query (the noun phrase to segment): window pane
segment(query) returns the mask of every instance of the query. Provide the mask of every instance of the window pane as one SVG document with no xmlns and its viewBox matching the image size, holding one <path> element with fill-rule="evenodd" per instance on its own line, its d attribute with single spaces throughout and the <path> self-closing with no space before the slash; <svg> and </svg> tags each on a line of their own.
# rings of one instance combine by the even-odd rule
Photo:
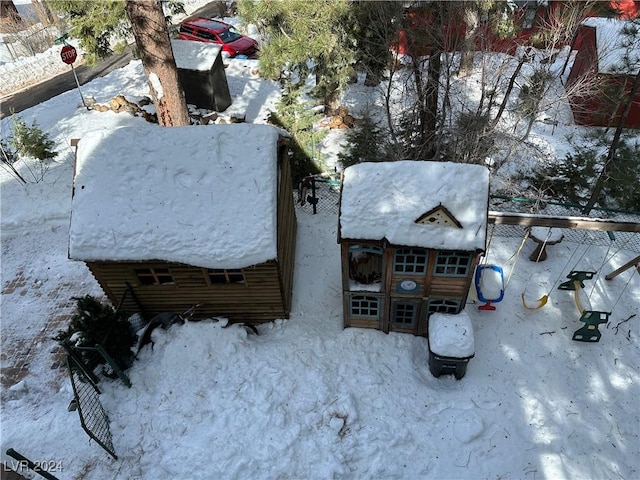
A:
<svg viewBox="0 0 640 480">
<path fill-rule="evenodd" d="M 433 274 L 445 276 L 467 276 L 469 273 L 472 256 L 467 252 L 438 252 L 436 259 L 436 263 Z"/>
<path fill-rule="evenodd" d="M 394 255 L 394 273 L 398 274 L 405 273 L 422 274 L 426 272 L 427 257 L 428 258 L 426 250 L 422 249 L 397 249 Z"/>
<path fill-rule="evenodd" d="M 360 295 L 352 295 L 350 304 L 351 316 L 372 317 L 379 317 L 379 299 L 380 298 Z"/>
<path fill-rule="evenodd" d="M 209 279 L 212 284 L 244 283 L 244 275 L 241 269 L 231 269 L 227 270 L 223 269 L 209 269 L 207 272 Z"/>
<path fill-rule="evenodd" d="M 141 285 L 158 285 L 173 284 L 174 280 L 168 268 L 158 268 L 156 269 L 147 268 L 143 269 L 135 269 L 135 273 Z"/>
<path fill-rule="evenodd" d="M 408 325 L 414 323 L 416 311 L 416 305 L 412 303 L 404 302 L 394 302 L 393 323 Z"/>
</svg>

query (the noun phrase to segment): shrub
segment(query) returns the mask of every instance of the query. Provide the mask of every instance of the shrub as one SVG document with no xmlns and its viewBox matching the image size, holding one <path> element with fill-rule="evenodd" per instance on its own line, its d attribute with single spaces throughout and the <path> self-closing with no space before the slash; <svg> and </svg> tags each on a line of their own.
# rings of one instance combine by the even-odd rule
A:
<svg viewBox="0 0 640 480">
<path fill-rule="evenodd" d="M 50 139 L 48 135 L 39 128 L 36 122 L 33 122 L 30 127 L 21 117 L 14 114 L 11 118 L 13 132 L 12 137 L 3 142 L 3 163 L 8 164 L 5 160 L 9 157 L 13 157 L 12 166 L 18 158 L 23 159 L 28 170 L 36 183 L 43 180 L 45 175 L 49 169 L 53 160 L 58 155 L 54 149 L 55 143 Z M 35 160 L 35 166 L 29 163 L 28 160 Z M 7 147 L 13 147 L 13 151 Z"/>
<path fill-rule="evenodd" d="M 339 153 L 338 157 L 345 168 L 352 165 L 364 162 L 379 161 L 383 160 L 383 153 L 381 148 L 383 135 L 382 130 L 377 126 L 369 112 L 365 112 L 362 117 L 354 127 L 347 132 L 346 136 L 347 144 L 343 145 L 344 153 Z"/>
<path fill-rule="evenodd" d="M 111 306 L 103 304 L 90 295 L 73 299 L 77 301 L 77 311 L 72 317 L 68 328 L 58 333 L 53 339 L 68 347 L 94 347 L 100 344 L 122 370 L 127 369 L 131 365 L 133 356 L 131 349 L 135 341 L 135 335 L 131 330 L 129 324 L 123 314 L 117 313 Z M 89 350 L 77 350 L 86 366 L 92 371 L 106 362 L 102 357 Z"/>
</svg>

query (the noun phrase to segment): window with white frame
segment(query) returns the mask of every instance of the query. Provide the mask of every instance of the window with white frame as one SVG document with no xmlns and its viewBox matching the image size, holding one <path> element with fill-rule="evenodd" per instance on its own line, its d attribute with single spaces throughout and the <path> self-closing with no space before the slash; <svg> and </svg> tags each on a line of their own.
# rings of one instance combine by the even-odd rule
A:
<svg viewBox="0 0 640 480">
<path fill-rule="evenodd" d="M 349 309 L 350 316 L 356 317 L 379 318 L 381 309 L 381 298 L 379 297 L 363 295 L 351 295 Z"/>
<path fill-rule="evenodd" d="M 472 254 L 468 252 L 446 251 L 439 251 L 437 254 L 434 269 L 434 276 L 465 277 L 469 275 L 472 262 Z"/>
<path fill-rule="evenodd" d="M 393 271 L 394 274 L 408 274 L 421 275 L 426 273 L 427 268 L 428 254 L 427 250 L 419 248 L 400 248 L 395 250 L 394 254 Z"/>
</svg>

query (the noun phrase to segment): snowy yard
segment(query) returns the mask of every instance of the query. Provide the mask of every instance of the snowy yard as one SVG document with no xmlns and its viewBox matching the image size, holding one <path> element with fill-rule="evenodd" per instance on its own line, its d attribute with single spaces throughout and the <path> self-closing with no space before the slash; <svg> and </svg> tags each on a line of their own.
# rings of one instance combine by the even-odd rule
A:
<svg viewBox="0 0 640 480">
<path fill-rule="evenodd" d="M 496 312 L 482 312 L 471 299 L 465 309 L 473 323 L 476 351 L 462 380 L 429 374 L 427 339 L 410 335 L 342 327 L 342 298 L 336 214 L 298 209 L 298 237 L 291 318 L 260 325 L 258 336 L 220 321 L 191 322 L 154 333 L 155 348 L 145 348 L 128 373 L 133 387 L 103 380 L 101 402 L 109 416 L 117 460 L 107 455 L 81 428 L 77 412 L 66 411 L 73 393 L 54 341 L 53 319 L 72 310 L 71 296 L 102 295 L 84 264 L 67 260 L 73 155 L 69 141 L 90 132 L 132 126 L 145 121 L 125 114 L 84 110 L 75 89 L 22 113 L 23 118 L 49 132 L 61 154 L 43 182 L 21 186 L 4 171 L 0 172 L 2 220 L 2 369 L 1 452 L 6 465 L 16 465 L 5 453 L 9 447 L 37 462 L 54 462 L 59 479 L 182 479 L 415 478 L 631 479 L 640 476 L 640 275 L 632 268 L 609 282 L 603 277 L 639 254 L 622 245 L 598 246 L 565 241 L 549 249 L 549 259 L 538 264 L 527 260 L 535 245 L 527 241 Z M 226 72 L 233 103 L 227 114 L 243 114 L 249 123 L 263 123 L 279 96 L 279 86 L 254 75 L 255 60 L 231 60 Z M 556 290 L 570 269 L 598 271 L 584 288 L 593 309 L 612 312 L 599 343 L 573 342 L 572 333 L 582 326 L 572 293 Z M 148 92 L 141 65 L 137 61 L 83 87 L 83 94 L 104 103 L 120 92 L 136 98 Z M 565 151 L 564 134 L 577 127 L 561 125 L 552 135 L 549 125 L 536 124 L 532 135 L 544 150 Z M 522 238 L 493 237 L 487 261 L 505 265 L 518 249 Z M 364 105 L 375 91 L 358 83 L 345 97 L 351 109 Z M 26 375 L 13 385 L 5 374 L 21 354 L 27 358 Z M 550 294 L 549 304 L 538 310 L 524 309 L 520 295 L 526 291 L 528 299 Z M 330 165 L 344 137 L 332 131 L 324 143 Z"/>
</svg>

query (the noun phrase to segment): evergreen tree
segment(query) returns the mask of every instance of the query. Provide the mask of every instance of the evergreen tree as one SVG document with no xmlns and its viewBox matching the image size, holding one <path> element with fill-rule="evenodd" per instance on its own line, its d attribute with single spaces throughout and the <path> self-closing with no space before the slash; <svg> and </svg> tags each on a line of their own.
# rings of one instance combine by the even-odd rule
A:
<svg viewBox="0 0 640 480">
<path fill-rule="evenodd" d="M 266 41 L 261 47 L 260 56 L 260 72 L 267 78 L 300 85 L 305 84 L 310 75 L 314 75 L 316 84 L 314 94 L 331 110 L 337 108 L 340 93 L 353 76 L 356 42 L 352 32 L 354 21 L 351 1 L 345 0 L 291 0 L 284 2 L 241 0 L 238 5 L 239 14 L 245 22 L 255 24 Z"/>
<path fill-rule="evenodd" d="M 162 2 L 158 0 L 107 0 L 97 1 L 73 0 L 48 0 L 48 7 L 64 17 L 70 26 L 68 34 L 78 39 L 85 53 L 85 58 L 89 64 L 94 64 L 99 60 L 125 48 L 128 40 L 133 36 L 149 82 L 149 87 L 157 111 L 158 123 L 162 126 L 172 126 L 189 125 L 190 121 L 183 89 L 180 83 L 171 46 L 166 17 L 163 8 L 164 4 L 172 14 L 184 12 L 184 6 L 176 0 Z"/>
<path fill-rule="evenodd" d="M 382 143 L 383 133 L 381 129 L 374 121 L 369 113 L 365 112 L 362 117 L 352 129 L 348 130 L 346 135 L 347 143 L 344 147 L 346 153 L 339 153 L 338 156 L 344 168 L 352 165 L 364 162 L 370 162 L 381 161 L 386 159 L 383 152 Z"/>
<path fill-rule="evenodd" d="M 122 370 L 129 367 L 133 357 L 131 349 L 135 341 L 135 336 L 130 330 L 129 324 L 121 314 L 116 313 L 114 309 L 108 305 L 103 304 L 89 294 L 76 299 L 77 305 L 76 313 L 72 316 L 69 326 L 66 330 L 61 331 L 53 339 L 69 347 L 94 347 L 100 344 Z M 98 366 L 105 363 L 101 356 L 92 351 L 80 350 L 80 356 L 87 367 L 92 371 Z"/>
<path fill-rule="evenodd" d="M 117 52 L 123 51 L 126 46 L 125 40 L 131 33 L 131 28 L 125 13 L 125 0 L 107 0 L 97 1 L 75 0 L 48 0 L 47 5 L 52 10 L 63 16 L 69 26 L 68 32 L 70 36 L 77 39 L 84 53 L 84 59 L 90 65 L 95 65 L 98 60 Z"/>
<path fill-rule="evenodd" d="M 291 145 L 292 157 L 291 155 L 292 177 L 295 182 L 310 174 L 315 174 L 321 171 L 320 166 L 321 162 L 318 151 L 318 145 L 326 132 L 314 128 L 314 123 L 319 120 L 319 116 L 312 108 L 312 102 L 304 99 L 303 88 L 296 85 L 286 85 L 281 99 L 277 105 L 276 112 L 271 112 L 269 122 L 278 126 L 290 133 L 293 139 Z"/>
</svg>

